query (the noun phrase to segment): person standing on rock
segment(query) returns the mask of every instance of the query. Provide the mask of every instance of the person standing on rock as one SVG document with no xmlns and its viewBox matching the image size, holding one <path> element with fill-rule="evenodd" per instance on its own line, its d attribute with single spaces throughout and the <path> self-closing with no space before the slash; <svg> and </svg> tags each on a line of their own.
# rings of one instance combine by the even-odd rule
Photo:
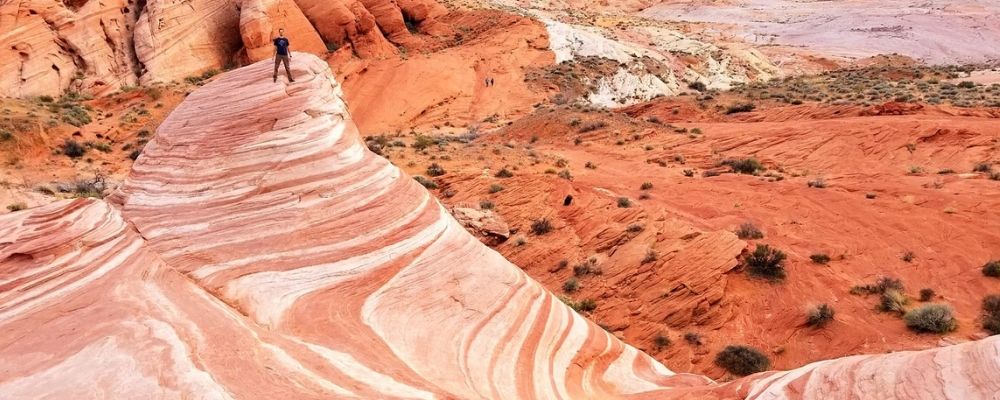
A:
<svg viewBox="0 0 1000 400">
<path fill-rule="evenodd" d="M 290 71 L 290 61 L 291 57 L 290 50 L 290 41 L 285 37 L 283 28 L 279 28 L 279 36 L 272 41 L 275 47 L 275 59 L 273 78 L 274 82 L 277 82 L 279 64 L 283 63 L 289 82 L 295 82 Z"/>
</svg>

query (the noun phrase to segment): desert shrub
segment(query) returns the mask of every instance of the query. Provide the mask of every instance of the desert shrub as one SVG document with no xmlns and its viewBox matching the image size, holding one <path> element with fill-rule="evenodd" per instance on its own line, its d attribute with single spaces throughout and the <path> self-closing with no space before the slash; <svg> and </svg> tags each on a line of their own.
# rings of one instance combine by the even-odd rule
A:
<svg viewBox="0 0 1000 400">
<path fill-rule="evenodd" d="M 144 89 L 146 95 L 150 97 L 153 100 L 158 100 L 162 98 L 162 89 L 158 87 L 154 86 L 152 86 Z"/>
<path fill-rule="evenodd" d="M 975 87 L 976 86 L 974 82 L 970 81 L 961 81 L 957 86 L 957 87 L 965 89 L 970 89 Z"/>
<path fill-rule="evenodd" d="M 429 136 L 418 134 L 415 137 L 414 141 L 411 145 L 411 147 L 419 151 L 425 150 L 427 148 L 438 144 L 438 140 Z"/>
<path fill-rule="evenodd" d="M 428 176 L 435 177 L 440 176 L 445 174 L 446 172 L 443 167 L 436 163 L 432 163 L 427 169 L 426 172 Z"/>
<path fill-rule="evenodd" d="M 695 332 L 686 332 L 683 337 L 685 341 L 692 345 L 701 346 L 703 343 L 701 335 Z"/>
<path fill-rule="evenodd" d="M 646 264 L 654 262 L 658 259 L 658 254 L 655 250 L 651 249 L 648 249 L 644 257 L 641 262 L 642 264 Z"/>
<path fill-rule="evenodd" d="M 597 263 L 597 260 L 594 256 L 573 266 L 573 271 L 575 276 L 584 276 L 590 274 L 595 275 L 599 275 L 602 273 L 601 269 Z"/>
<path fill-rule="evenodd" d="M 974 166 L 973 172 L 976 172 L 989 173 L 992 169 L 991 165 L 987 163 L 979 163 Z"/>
<path fill-rule="evenodd" d="M 813 254 L 809 257 L 814 263 L 819 264 L 827 264 L 831 259 L 827 254 L 823 253 L 816 253 L 818 254 Z"/>
<path fill-rule="evenodd" d="M 879 277 L 874 284 L 858 285 L 851 288 L 851 294 L 881 294 L 891 289 L 902 291 L 904 287 L 900 279 L 889 277 Z"/>
<path fill-rule="evenodd" d="M 437 183 L 432 180 L 422 176 L 414 176 L 415 180 L 426 188 L 429 189 L 437 189 L 438 187 Z"/>
<path fill-rule="evenodd" d="M 587 298 L 577 303 L 577 307 L 575 307 L 578 311 L 589 312 L 596 310 L 597 304 L 595 300 Z"/>
<path fill-rule="evenodd" d="M 511 171 L 506 168 L 501 168 L 495 175 L 496 177 L 501 178 L 509 178 L 514 176 L 514 175 Z"/>
<path fill-rule="evenodd" d="M 744 376 L 768 370 L 770 367 L 770 362 L 767 356 L 758 350 L 749 346 L 739 345 L 728 345 L 716 355 L 715 364 L 723 368 L 734 375 Z"/>
<path fill-rule="evenodd" d="M 664 348 L 669 346 L 672 342 L 669 337 L 662 333 L 658 333 L 658 334 L 654 336 L 653 342 L 655 347 L 658 351 Z"/>
<path fill-rule="evenodd" d="M 814 179 L 807 182 L 807 186 L 813 188 L 826 188 L 827 184 L 824 178 L 822 177 L 818 177 Z"/>
<path fill-rule="evenodd" d="M 650 190 L 653 188 L 653 184 L 650 182 L 643 182 L 640 187 L 641 190 Z"/>
<path fill-rule="evenodd" d="M 563 179 L 568 180 L 574 180 L 570 171 L 566 169 L 562 169 L 564 170 L 559 171 L 558 176 Z"/>
<path fill-rule="evenodd" d="M 924 288 L 919 291 L 919 301 L 924 302 L 930 301 L 935 295 L 935 291 L 932 289 L 928 288 Z"/>
<path fill-rule="evenodd" d="M 585 168 L 590 169 L 596 169 L 597 167 L 597 165 L 592 162 L 589 161 L 585 163 Z"/>
<path fill-rule="evenodd" d="M 638 233 L 644 230 L 644 226 L 642 224 L 634 223 L 636 224 L 631 224 L 627 226 L 626 231 L 630 233 Z"/>
<path fill-rule="evenodd" d="M 46 95 L 40 95 L 42 96 L 38 96 L 37 100 L 42 103 L 51 103 L 55 100 L 52 96 Z"/>
<path fill-rule="evenodd" d="M 129 158 L 134 161 L 137 160 L 137 159 L 141 153 L 141 151 L 137 149 L 136 149 L 129 153 Z"/>
<path fill-rule="evenodd" d="M 631 200 L 626 197 L 619 197 L 617 200 L 617 204 L 619 208 L 628 208 L 632 206 L 632 204 Z"/>
<path fill-rule="evenodd" d="M 543 217 L 533 221 L 530 227 L 532 232 L 537 235 L 543 235 L 549 233 L 552 229 L 551 223 L 548 219 Z"/>
<path fill-rule="evenodd" d="M 498 193 L 499 192 L 504 190 L 504 186 L 497 184 L 492 184 L 489 188 L 488 190 L 490 194 Z"/>
<path fill-rule="evenodd" d="M 887 289 L 880 295 L 878 307 L 879 311 L 901 314 L 905 312 L 905 307 L 908 303 L 908 299 L 902 291 L 897 289 Z"/>
<path fill-rule="evenodd" d="M 579 127 L 578 132 L 583 133 L 594 131 L 606 127 L 607 123 L 603 121 L 592 121 L 584 124 Z"/>
<path fill-rule="evenodd" d="M 62 153 L 67 156 L 71 158 L 78 158 L 83 156 L 86 152 L 87 148 L 76 141 L 72 139 L 65 139 L 65 140 L 62 146 Z"/>
<path fill-rule="evenodd" d="M 914 252 L 910 251 L 906 251 L 901 255 L 901 260 L 905 262 L 912 262 L 915 258 L 916 256 Z"/>
<path fill-rule="evenodd" d="M 996 335 L 1000 334 L 1000 295 L 989 295 L 984 298 L 982 304 L 982 327 L 992 335 Z"/>
<path fill-rule="evenodd" d="M 751 275 L 772 280 L 781 280 L 785 278 L 786 274 L 784 267 L 784 263 L 786 256 L 784 253 L 765 244 L 758 244 L 753 252 L 747 256 L 744 261 L 748 271 Z"/>
<path fill-rule="evenodd" d="M 491 210 L 495 208 L 495 204 L 492 201 L 488 200 L 481 200 L 479 204 L 480 209 L 485 210 Z"/>
<path fill-rule="evenodd" d="M 563 291 L 569 293 L 576 292 L 579 288 L 579 283 L 576 277 L 571 277 L 563 283 L 562 288 Z"/>
<path fill-rule="evenodd" d="M 983 275 L 990 277 L 1000 277 L 1000 260 L 992 260 L 987 262 L 987 263 L 983 265 L 982 270 Z"/>
<path fill-rule="evenodd" d="M 89 142 L 88 145 L 96 150 L 100 151 L 104 153 L 109 153 L 113 150 L 110 144 L 109 144 L 105 142 L 100 142 L 96 143 L 89 144 Z"/>
<path fill-rule="evenodd" d="M 754 174 L 765 169 L 761 163 L 754 158 L 744 158 L 740 159 L 730 159 L 724 160 L 720 163 L 723 165 L 729 166 L 733 172 L 743 174 Z"/>
<path fill-rule="evenodd" d="M 949 332 L 957 328 L 957 323 L 952 309 L 950 306 L 942 304 L 928 304 L 912 310 L 911 310 L 904 315 L 904 320 L 906 324 L 910 329 L 918 332 L 941 333 Z"/>
<path fill-rule="evenodd" d="M 752 103 L 743 103 L 739 104 L 735 104 L 728 106 L 726 110 L 726 114 L 731 114 L 748 112 L 752 111 L 757 107 Z"/>
<path fill-rule="evenodd" d="M 9 130 L 2 128 L 0 128 L 0 142 L 6 142 L 12 140 L 13 140 L 14 136 L 12 132 Z"/>
<path fill-rule="evenodd" d="M 14 212 L 26 209 L 27 205 L 25 203 L 21 202 L 16 202 L 18 203 L 13 203 L 8 205 L 7 208 L 9 211 Z"/>
<path fill-rule="evenodd" d="M 87 109 L 76 104 L 64 103 L 60 103 L 62 119 L 65 122 L 71 125 L 78 127 L 88 124 L 92 121 Z"/>
<path fill-rule="evenodd" d="M 807 318 L 806 322 L 808 326 L 816 327 L 818 328 L 823 326 L 833 320 L 835 312 L 833 308 L 825 303 L 811 308 L 807 313 Z"/>
<path fill-rule="evenodd" d="M 707 87 L 704 82 L 698 81 L 693 81 L 688 84 L 688 88 L 700 92 L 704 92 L 707 88 Z"/>
<path fill-rule="evenodd" d="M 694 175 L 694 171 L 689 169 L 686 169 L 682 171 L 682 172 L 685 177 L 693 177 Z"/>
<path fill-rule="evenodd" d="M 762 239 L 765 235 L 751 222 L 743 222 L 736 231 L 737 237 L 744 240 L 755 239 Z"/>
</svg>

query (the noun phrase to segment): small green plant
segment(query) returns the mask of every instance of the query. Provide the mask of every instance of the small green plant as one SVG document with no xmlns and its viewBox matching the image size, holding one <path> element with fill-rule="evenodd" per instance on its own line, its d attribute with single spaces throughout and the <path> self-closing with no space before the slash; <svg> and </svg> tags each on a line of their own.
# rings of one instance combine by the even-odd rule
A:
<svg viewBox="0 0 1000 400">
<path fill-rule="evenodd" d="M 879 277 L 874 284 L 858 285 L 851 288 L 850 293 L 858 295 L 865 294 L 881 294 L 891 289 L 902 291 L 904 287 L 900 279 L 889 277 Z"/>
<path fill-rule="evenodd" d="M 588 161 L 585 164 L 585 168 L 590 169 L 597 169 L 597 165 L 592 162 Z"/>
<path fill-rule="evenodd" d="M 72 139 L 65 139 L 65 140 L 62 146 L 62 153 L 67 156 L 71 158 L 79 158 L 83 156 L 86 152 L 87 148 L 76 141 Z"/>
<path fill-rule="evenodd" d="M 25 203 L 21 202 L 17 202 L 17 203 L 10 204 L 6 207 L 10 212 L 14 212 L 26 209 L 27 205 Z"/>
<path fill-rule="evenodd" d="M 911 251 L 905 251 L 901 257 L 901 260 L 908 263 L 913 261 L 916 257 L 915 253 Z"/>
<path fill-rule="evenodd" d="M 766 355 L 754 348 L 742 345 L 728 345 L 716 355 L 715 364 L 723 368 L 734 375 L 745 376 L 760 372 L 767 371 L 770 367 L 770 361 Z"/>
<path fill-rule="evenodd" d="M 549 233 L 553 228 L 551 222 L 545 217 L 534 220 L 531 225 L 531 231 L 536 235 L 543 235 Z"/>
<path fill-rule="evenodd" d="M 703 344 L 701 335 L 695 332 L 686 332 L 683 337 L 686 342 L 692 345 L 699 346 Z"/>
<path fill-rule="evenodd" d="M 573 179 L 571 172 L 567 169 L 564 169 L 560 171 L 559 170 L 558 176 L 563 179 L 572 181 Z"/>
<path fill-rule="evenodd" d="M 577 264 L 573 268 L 574 276 L 596 275 L 600 275 L 602 271 L 597 262 L 597 257 L 592 257 Z"/>
<path fill-rule="evenodd" d="M 925 302 L 929 301 L 933 299 L 935 295 L 935 291 L 933 289 L 929 288 L 924 288 L 919 291 L 919 301 L 924 302 Z"/>
<path fill-rule="evenodd" d="M 652 182 L 643 182 L 640 187 L 640 190 L 650 190 L 654 187 Z"/>
<path fill-rule="evenodd" d="M 563 283 L 562 287 L 563 291 L 567 293 L 571 293 L 576 292 L 579 288 L 579 283 L 576 277 L 571 277 Z"/>
<path fill-rule="evenodd" d="M 426 188 L 429 189 L 437 189 L 438 187 L 437 183 L 432 180 L 422 176 L 414 176 L 415 180 Z"/>
<path fill-rule="evenodd" d="M 819 328 L 824 326 L 833 320 L 835 313 L 833 308 L 827 304 L 824 303 L 813 307 L 807 312 L 807 317 L 806 324 L 809 326 Z"/>
<path fill-rule="evenodd" d="M 1000 277 L 1000 260 L 991 260 L 983 265 L 982 270 L 983 275 L 990 277 Z"/>
<path fill-rule="evenodd" d="M 726 110 L 726 114 L 744 113 L 753 111 L 757 107 L 752 103 L 742 103 L 740 104 L 734 104 L 729 106 Z"/>
<path fill-rule="evenodd" d="M 648 249 L 644 257 L 641 262 L 642 264 L 646 264 L 654 262 L 658 259 L 658 254 L 655 250 L 651 249 Z"/>
<path fill-rule="evenodd" d="M 497 184 L 492 184 L 489 188 L 489 190 L 488 190 L 490 194 L 494 194 L 504 190 L 504 186 Z"/>
<path fill-rule="evenodd" d="M 431 137 L 425 135 L 417 134 L 411 147 L 419 151 L 423 151 L 429 147 L 439 144 L 437 140 Z"/>
<path fill-rule="evenodd" d="M 496 177 L 501 178 L 510 178 L 514 176 L 514 175 L 511 171 L 506 168 L 501 168 L 495 175 Z"/>
<path fill-rule="evenodd" d="M 905 307 L 908 303 L 908 299 L 902 291 L 897 289 L 886 289 L 880 296 L 878 307 L 880 311 L 884 312 L 902 314 L 905 312 Z"/>
<path fill-rule="evenodd" d="M 754 158 L 743 158 L 741 159 L 730 159 L 724 160 L 720 163 L 723 165 L 729 166 L 733 172 L 743 174 L 755 174 L 765 169 L 763 165 L 759 161 Z"/>
<path fill-rule="evenodd" d="M 1000 295 L 989 295 L 984 298 L 982 304 L 982 315 L 981 319 L 983 328 L 992 335 L 996 335 L 1000 334 Z"/>
<path fill-rule="evenodd" d="M 939 333 L 945 333 L 955 330 L 958 325 L 951 307 L 944 304 L 928 304 L 909 311 L 903 317 L 906 324 L 910 329 L 918 332 Z"/>
<path fill-rule="evenodd" d="M 786 275 L 784 264 L 786 257 L 784 253 L 765 244 L 757 244 L 755 250 L 747 256 L 744 262 L 749 273 L 754 276 L 771 280 L 783 280 Z"/>
<path fill-rule="evenodd" d="M 443 167 L 436 163 L 432 163 L 426 170 L 426 174 L 431 177 L 435 177 L 440 176 L 445 174 L 446 172 Z"/>
<path fill-rule="evenodd" d="M 479 204 L 480 209 L 485 210 L 492 210 L 495 208 L 495 204 L 492 201 L 488 200 L 481 200 Z"/>
<path fill-rule="evenodd" d="M 827 254 L 823 253 L 822 253 L 811 254 L 810 258 L 814 263 L 819 264 L 827 264 L 831 259 Z"/>
<path fill-rule="evenodd" d="M 617 204 L 619 208 L 630 208 L 632 205 L 632 201 L 626 197 L 619 197 L 617 200 Z"/>
<path fill-rule="evenodd" d="M 824 178 L 822 177 L 816 177 L 816 178 L 807 182 L 807 186 L 813 188 L 826 188 L 827 184 Z"/>
<path fill-rule="evenodd" d="M 762 239 L 764 235 L 753 223 L 748 221 L 741 224 L 736 231 L 736 233 L 739 239 L 745 240 Z"/>
<path fill-rule="evenodd" d="M 669 337 L 662 333 L 658 333 L 658 334 L 654 336 L 653 342 L 655 347 L 657 351 L 659 351 L 671 345 L 672 342 Z"/>
</svg>

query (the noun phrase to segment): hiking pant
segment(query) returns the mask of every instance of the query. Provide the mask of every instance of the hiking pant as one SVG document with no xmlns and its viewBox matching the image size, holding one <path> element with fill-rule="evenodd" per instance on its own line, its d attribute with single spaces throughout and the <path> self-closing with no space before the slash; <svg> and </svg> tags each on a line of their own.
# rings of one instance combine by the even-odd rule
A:
<svg viewBox="0 0 1000 400">
<path fill-rule="evenodd" d="M 274 72 L 273 76 L 277 77 L 278 72 L 279 64 L 283 63 L 286 72 L 286 76 L 291 80 L 291 75 L 289 63 L 290 63 L 290 59 L 289 55 L 276 55 L 275 57 Z"/>
</svg>

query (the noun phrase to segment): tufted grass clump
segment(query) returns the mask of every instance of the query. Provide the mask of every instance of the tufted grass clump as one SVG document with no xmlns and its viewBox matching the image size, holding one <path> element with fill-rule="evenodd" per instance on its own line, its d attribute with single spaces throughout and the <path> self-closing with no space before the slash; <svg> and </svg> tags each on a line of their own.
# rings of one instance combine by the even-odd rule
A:
<svg viewBox="0 0 1000 400">
<path fill-rule="evenodd" d="M 904 320 L 908 328 L 917 332 L 934 333 L 946 333 L 957 329 L 957 322 L 954 316 L 954 312 L 950 306 L 945 304 L 928 304 L 912 310 L 911 310 L 904 315 Z"/>
<path fill-rule="evenodd" d="M 764 244 L 758 244 L 753 252 L 747 256 L 744 262 L 749 273 L 754 276 L 770 280 L 777 281 L 783 280 L 786 276 L 786 272 L 784 266 L 786 255 L 781 251 Z"/>
</svg>

